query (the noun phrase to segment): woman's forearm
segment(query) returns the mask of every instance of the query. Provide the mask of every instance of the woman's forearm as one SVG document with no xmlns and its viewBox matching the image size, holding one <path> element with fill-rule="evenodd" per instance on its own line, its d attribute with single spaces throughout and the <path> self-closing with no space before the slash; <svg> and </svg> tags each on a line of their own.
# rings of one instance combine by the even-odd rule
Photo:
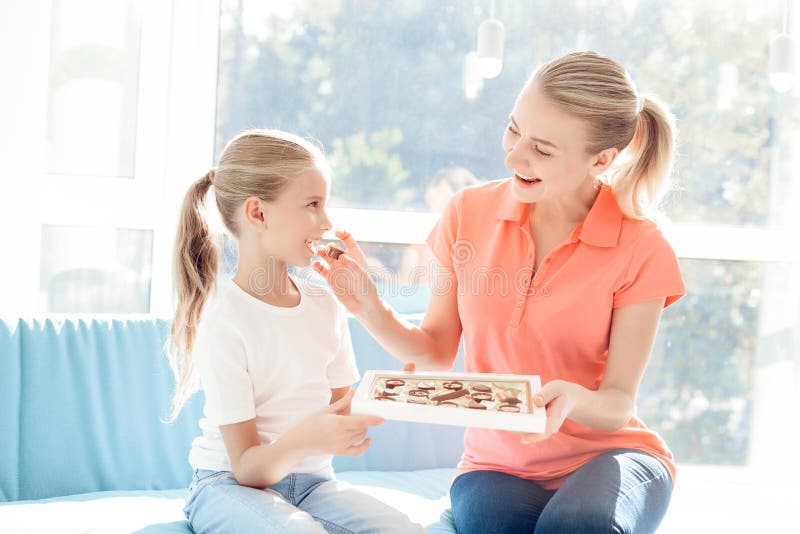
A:
<svg viewBox="0 0 800 534">
<path fill-rule="evenodd" d="M 568 416 L 573 421 L 584 426 L 609 432 L 613 432 L 623 427 L 628 423 L 634 412 L 634 401 L 623 391 L 613 388 L 592 390 L 576 385 L 580 390 L 576 404 Z"/>
<path fill-rule="evenodd" d="M 409 321 L 399 318 L 385 302 L 379 300 L 369 311 L 361 314 L 357 317 L 373 337 L 390 353 L 405 363 L 414 362 L 417 369 L 449 369 L 452 365 L 456 354 L 437 344 L 435 336 Z"/>
</svg>

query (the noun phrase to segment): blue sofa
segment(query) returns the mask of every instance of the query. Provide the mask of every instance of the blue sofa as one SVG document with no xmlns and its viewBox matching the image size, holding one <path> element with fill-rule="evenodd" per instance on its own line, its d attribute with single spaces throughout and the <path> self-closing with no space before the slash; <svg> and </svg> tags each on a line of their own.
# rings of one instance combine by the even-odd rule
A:
<svg viewBox="0 0 800 534">
<path fill-rule="evenodd" d="M 186 459 L 191 441 L 199 432 L 197 422 L 202 411 L 202 393 L 195 395 L 174 424 L 165 424 L 173 378 L 162 352 L 169 325 L 167 320 L 145 317 L 72 316 L 0 320 L 0 532 L 191 532 L 182 512 L 183 500 L 192 473 Z M 427 532 L 454 532 L 449 509 L 448 489 L 463 447 L 463 429 L 457 427 L 389 422 L 370 431 L 373 443 L 364 456 L 336 458 L 334 464 L 338 477 L 395 506 L 425 526 Z M 355 320 L 349 324 L 360 370 L 397 368 L 400 364 L 386 353 Z"/>
</svg>

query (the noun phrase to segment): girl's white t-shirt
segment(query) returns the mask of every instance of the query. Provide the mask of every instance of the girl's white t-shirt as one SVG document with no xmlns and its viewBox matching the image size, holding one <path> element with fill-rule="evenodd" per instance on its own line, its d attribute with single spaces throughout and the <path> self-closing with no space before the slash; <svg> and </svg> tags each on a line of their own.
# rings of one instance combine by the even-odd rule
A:
<svg viewBox="0 0 800 534">
<path fill-rule="evenodd" d="M 301 294 L 300 304 L 290 308 L 273 306 L 253 297 L 231 281 L 225 285 L 203 313 L 193 349 L 193 359 L 205 397 L 204 417 L 199 424 L 203 433 L 192 442 L 189 460 L 192 468 L 219 471 L 232 469 L 218 426 L 254 419 L 262 443 L 272 442 L 305 417 L 329 405 L 332 388 L 348 387 L 360 378 L 355 362 L 345 309 L 326 287 L 291 276 Z M 293 471 L 331 476 L 333 472 L 330 455 L 306 457 Z"/>
</svg>

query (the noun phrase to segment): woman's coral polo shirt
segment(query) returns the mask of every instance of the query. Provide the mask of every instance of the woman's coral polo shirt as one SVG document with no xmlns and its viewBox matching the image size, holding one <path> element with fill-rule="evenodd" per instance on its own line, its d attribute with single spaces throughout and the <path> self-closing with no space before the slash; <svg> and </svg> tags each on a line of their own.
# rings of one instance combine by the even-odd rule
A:
<svg viewBox="0 0 800 534">
<path fill-rule="evenodd" d="M 527 205 L 516 200 L 510 190 L 510 178 L 467 188 L 454 196 L 427 241 L 439 262 L 456 273 L 458 310 L 463 328 L 466 372 L 540 374 L 543 383 L 556 379 L 570 381 L 596 391 L 601 381 L 608 352 L 612 312 L 614 308 L 665 297 L 667 306 L 686 293 L 674 251 L 653 222 L 630 219 L 622 214 L 609 186 L 603 185 L 584 222 L 541 262 L 538 272 L 533 272 L 535 247 L 530 230 Z M 665 464 L 675 480 L 675 468 L 670 450 L 660 436 L 634 416 L 623 429 L 610 433 L 585 427 L 567 419 L 557 434 L 537 444 L 522 445 L 519 434 L 489 429 L 467 428 L 459 474 L 476 470 L 496 470 L 536 481 L 546 489 L 557 489 L 568 475 L 604 451 L 622 448 L 638 449 L 654 456 Z"/>
</svg>

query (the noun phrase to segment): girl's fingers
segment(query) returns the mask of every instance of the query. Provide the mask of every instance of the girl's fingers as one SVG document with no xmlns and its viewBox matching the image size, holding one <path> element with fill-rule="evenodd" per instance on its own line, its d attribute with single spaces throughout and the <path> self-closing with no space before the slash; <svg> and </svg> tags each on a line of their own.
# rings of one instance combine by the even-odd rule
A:
<svg viewBox="0 0 800 534">
<path fill-rule="evenodd" d="M 344 452 L 345 455 L 353 456 L 357 456 L 363 454 L 369 446 L 371 442 L 371 438 L 366 438 L 361 444 L 348 447 Z"/>
</svg>

